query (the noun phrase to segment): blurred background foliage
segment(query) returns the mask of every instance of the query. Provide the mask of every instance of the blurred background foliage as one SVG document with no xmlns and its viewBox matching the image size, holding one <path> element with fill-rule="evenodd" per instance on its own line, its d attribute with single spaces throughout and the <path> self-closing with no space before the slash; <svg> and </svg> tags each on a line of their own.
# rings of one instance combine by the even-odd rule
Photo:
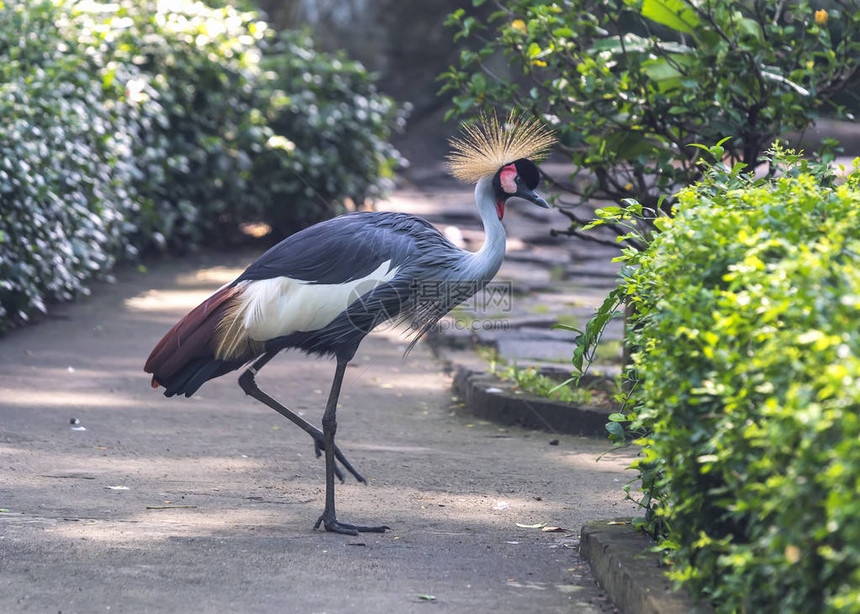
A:
<svg viewBox="0 0 860 614">
<path fill-rule="evenodd" d="M 8 1 L 0 4 L 0 332 L 45 310 L 48 302 L 86 293 L 89 281 L 108 272 L 117 260 L 132 258 L 145 251 L 218 245 L 234 241 L 239 223 L 264 221 L 282 236 L 380 195 L 392 182 L 394 167 L 405 162 L 389 140 L 404 122 L 404 112 L 390 97 L 379 94 L 370 73 L 341 54 L 317 52 L 307 32 L 275 32 L 253 12 L 186 1 L 124 0 L 110 3 L 68 0 L 45 0 L 38 2 Z"/>
<path fill-rule="evenodd" d="M 747 2 L 676 0 L 518 0 L 503 3 L 473 0 L 474 6 L 494 8 L 487 18 L 464 8 L 451 14 L 448 21 L 459 39 L 473 40 L 476 46 L 462 51 L 458 61 L 443 75 L 444 89 L 453 93 L 450 116 L 469 116 L 489 107 L 520 108 L 542 116 L 557 130 L 564 159 L 570 163 L 570 174 L 554 183 L 565 194 L 557 202 L 571 219 L 570 234 L 577 234 L 591 219 L 578 217 L 573 206 L 593 197 L 619 203 L 632 198 L 645 207 L 671 213 L 671 194 L 702 177 L 697 162 L 703 152 L 692 144 L 712 145 L 728 136 L 725 152 L 728 162 L 754 166 L 776 137 L 805 131 L 822 117 L 852 119 L 857 110 L 860 79 L 860 4 L 855 0 L 824 2 L 751 0 Z M 833 153 L 834 142 L 823 142 L 819 154 Z"/>
<path fill-rule="evenodd" d="M 462 39 L 452 42 L 452 30 L 444 25 L 447 14 L 467 5 L 471 14 L 480 19 L 487 18 L 494 8 L 490 5 L 472 6 L 470 0 L 253 0 L 275 28 L 280 30 L 308 27 L 321 50 L 343 50 L 378 76 L 378 87 L 396 100 L 410 103 L 409 121 L 405 132 L 394 136 L 392 141 L 411 163 L 405 177 L 421 181 L 437 181 L 445 179 L 439 164 L 447 152 L 447 137 L 458 129 L 458 122 L 443 119 L 450 101 L 448 96 L 437 96 L 440 85 L 437 76 L 458 59 L 461 50 L 476 47 L 480 42 Z M 229 0 L 247 5 L 250 0 Z"/>
</svg>

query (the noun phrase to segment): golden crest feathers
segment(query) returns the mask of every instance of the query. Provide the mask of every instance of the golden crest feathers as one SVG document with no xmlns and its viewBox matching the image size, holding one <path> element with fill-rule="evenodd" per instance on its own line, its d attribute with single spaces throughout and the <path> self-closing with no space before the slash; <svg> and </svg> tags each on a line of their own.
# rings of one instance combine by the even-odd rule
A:
<svg viewBox="0 0 860 614">
<path fill-rule="evenodd" d="M 501 123 L 495 115 L 481 117 L 477 123 L 469 125 L 463 124 L 461 137 L 452 137 L 449 141 L 452 150 L 447 159 L 447 166 L 450 173 L 459 180 L 473 184 L 483 177 L 494 175 L 501 167 L 521 158 L 527 158 L 537 162 L 543 158 L 556 141 L 554 133 L 536 118 L 518 114 L 511 112 L 506 121 Z"/>
</svg>

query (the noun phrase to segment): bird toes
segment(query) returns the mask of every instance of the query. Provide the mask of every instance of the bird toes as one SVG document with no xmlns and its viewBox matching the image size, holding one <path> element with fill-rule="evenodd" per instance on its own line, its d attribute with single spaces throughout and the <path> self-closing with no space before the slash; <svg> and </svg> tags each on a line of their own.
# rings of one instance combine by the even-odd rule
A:
<svg viewBox="0 0 860 614">
<path fill-rule="evenodd" d="M 336 519 L 336 517 L 326 518 L 326 513 L 324 512 L 317 521 L 314 526 L 315 531 L 322 524 L 326 531 L 347 535 L 356 536 L 361 532 L 366 532 L 383 533 L 387 530 L 391 530 L 389 526 L 383 525 L 374 526 L 356 525 L 351 523 L 341 522 Z"/>
</svg>

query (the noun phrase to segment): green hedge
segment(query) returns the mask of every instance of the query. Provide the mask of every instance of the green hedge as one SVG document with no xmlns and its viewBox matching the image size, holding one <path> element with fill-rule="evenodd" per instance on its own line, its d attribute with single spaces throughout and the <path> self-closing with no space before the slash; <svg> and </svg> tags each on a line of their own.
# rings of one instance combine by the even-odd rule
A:
<svg viewBox="0 0 860 614">
<path fill-rule="evenodd" d="M 627 339 L 634 349 L 635 381 L 630 399 L 634 403 L 631 430 L 640 433 L 644 452 L 637 463 L 650 512 L 647 526 L 661 537 L 673 564 L 671 575 L 714 603 L 718 612 L 784 613 L 860 612 L 860 274 L 860 167 L 840 187 L 791 156 L 781 178 L 759 180 L 717 166 L 702 183 L 681 191 L 675 213 L 623 281 L 627 296 L 636 308 Z"/>
<path fill-rule="evenodd" d="M 65 26 L 59 23 L 63 13 L 50 2 L 28 4 L 7 2 L 0 10 L 0 330 L 14 319 L 23 320 L 34 311 L 44 311 L 47 299 L 66 299 L 83 290 L 82 281 L 112 266 L 117 255 L 122 254 L 127 221 L 136 207 L 127 187 L 134 175 L 129 155 L 119 153 L 126 136 L 117 130 L 117 116 L 107 108 L 101 82 L 94 79 L 87 56 L 72 51 Z"/>
<path fill-rule="evenodd" d="M 472 5 L 493 5 L 493 11 L 465 7 L 450 15 L 447 23 L 458 30 L 454 37 L 472 42 L 461 52 L 459 62 L 442 75 L 445 89 L 453 93 L 450 115 L 468 115 L 487 107 L 507 106 L 527 110 L 542 117 L 555 128 L 560 144 L 555 148 L 569 160 L 569 177 L 554 184 L 563 195 L 561 211 L 571 218 L 570 234 L 577 234 L 588 221 L 571 207 L 592 198 L 617 203 L 635 197 L 642 205 L 669 211 L 672 200 L 664 196 L 700 179 L 699 152 L 691 143 L 712 143 L 727 135 L 734 138 L 723 146 L 730 161 L 753 165 L 777 136 L 804 130 L 820 116 L 848 118 L 857 113 L 856 100 L 849 109 L 839 106 L 841 92 L 856 92 L 860 86 L 860 1 L 846 2 L 698 0 L 516 0 L 493 3 L 473 0 Z"/>
<path fill-rule="evenodd" d="M 273 134 L 289 136 L 291 156 L 287 159 L 277 146 L 264 149 L 254 160 L 254 176 L 266 180 L 256 197 L 264 203 L 265 219 L 282 234 L 287 234 L 319 220 L 319 207 L 326 209 L 333 203 L 340 212 L 347 198 L 359 205 L 379 197 L 391 186 L 395 165 L 406 163 L 388 142 L 394 127 L 404 123 L 390 99 L 376 94 L 371 75 L 357 63 L 340 54 L 324 55 L 312 51 L 311 41 L 305 34 L 282 33 L 261 62 L 267 78 L 266 122 Z"/>
<path fill-rule="evenodd" d="M 142 251 L 167 248 L 182 250 L 229 242 L 242 221 L 265 221 L 283 235 L 343 211 L 348 200 L 360 204 L 377 196 L 390 185 L 395 166 L 404 162 L 387 141 L 404 120 L 394 102 L 376 91 L 371 77 L 360 65 L 337 55 L 316 52 L 305 33 L 274 33 L 254 14 L 192 2 L 43 0 L 0 2 L 0 332 L 46 309 L 46 303 L 87 292 L 87 282 L 111 269 L 117 259 L 133 258 Z"/>
</svg>

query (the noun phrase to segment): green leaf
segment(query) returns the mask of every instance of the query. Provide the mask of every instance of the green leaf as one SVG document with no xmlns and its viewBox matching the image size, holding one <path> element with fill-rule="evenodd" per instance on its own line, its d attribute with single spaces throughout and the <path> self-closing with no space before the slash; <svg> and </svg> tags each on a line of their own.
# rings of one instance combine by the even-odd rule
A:
<svg viewBox="0 0 860 614">
<path fill-rule="evenodd" d="M 557 329 L 564 330 L 581 334 L 582 332 L 581 330 L 572 325 L 566 324 L 556 324 L 552 326 L 552 329 Z"/>
<path fill-rule="evenodd" d="M 605 150 L 620 159 L 629 160 L 639 156 L 651 154 L 655 151 L 654 145 L 649 141 L 641 131 L 629 130 L 618 130 L 609 134 L 605 139 L 604 144 Z"/>
<path fill-rule="evenodd" d="M 697 60 L 694 56 L 687 54 L 670 54 L 670 56 L 647 60 L 642 63 L 642 69 L 649 78 L 656 83 L 660 92 L 666 92 L 680 88 L 683 84 L 683 80 L 687 75 L 687 68 L 694 66 Z"/>
<path fill-rule="evenodd" d="M 617 311 L 622 303 L 626 288 L 619 286 L 611 291 L 604 300 L 600 307 L 586 325 L 586 330 L 575 338 L 576 347 L 573 354 L 572 363 L 575 369 L 584 375 L 593 357 L 595 349 L 601 338 L 607 324 Z"/>
<path fill-rule="evenodd" d="M 606 430 L 613 436 L 620 438 L 624 438 L 624 427 L 618 422 L 610 422 L 606 424 Z"/>
<path fill-rule="evenodd" d="M 701 22 L 694 9 L 685 0 L 642 0 L 641 14 L 645 17 L 680 32 L 692 33 Z"/>
<path fill-rule="evenodd" d="M 454 26 L 458 25 L 462 18 L 465 14 L 465 9 L 459 8 L 453 12 L 448 15 L 444 24 L 446 26 Z"/>
</svg>

